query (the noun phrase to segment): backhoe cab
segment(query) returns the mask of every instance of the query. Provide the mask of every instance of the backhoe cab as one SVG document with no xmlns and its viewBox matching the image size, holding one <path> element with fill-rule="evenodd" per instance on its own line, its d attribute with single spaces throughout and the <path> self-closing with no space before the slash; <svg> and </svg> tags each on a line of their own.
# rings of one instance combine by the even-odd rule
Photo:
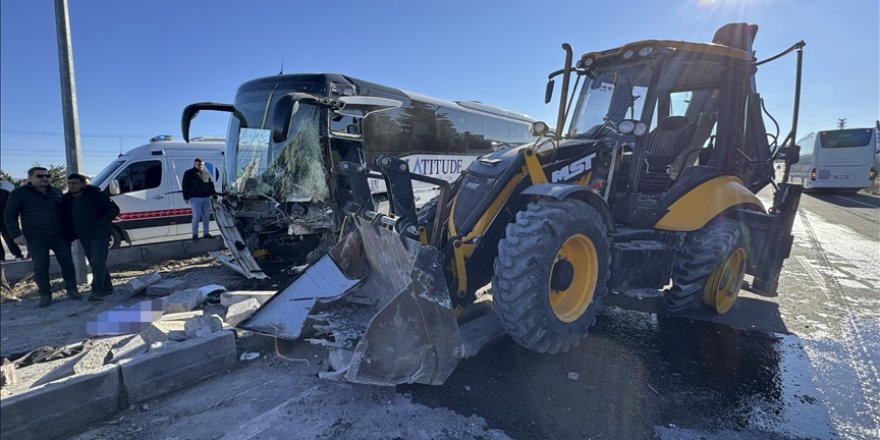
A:
<svg viewBox="0 0 880 440">
<path fill-rule="evenodd" d="M 534 133 L 546 136 L 534 144 L 500 149 L 478 159 L 432 203 L 417 211 L 412 202 L 412 182 L 425 178 L 409 172 L 405 162 L 386 156 L 376 158 L 373 171 L 354 163 L 340 163 L 333 171 L 348 180 L 354 199 L 343 239 L 328 254 L 277 295 L 243 326 L 287 338 L 306 336 L 330 349 L 331 379 L 374 384 L 443 383 L 460 359 L 474 355 L 496 321 L 515 342 L 540 354 L 567 351 L 588 333 L 607 293 L 636 288 L 665 289 L 661 305 L 670 313 L 684 313 L 707 306 L 722 314 L 730 311 L 747 274 L 754 276 L 749 289 L 762 295 L 775 296 L 779 272 L 791 246 L 791 227 L 802 188 L 785 184 L 777 186 L 773 205 L 767 210 L 755 193 L 773 181 L 773 159 L 796 160 L 797 97 L 792 131 L 780 146 L 768 140 L 753 77 L 759 64 L 751 53 L 757 26 L 733 24 L 721 27 L 711 45 L 652 39 L 582 56 L 574 66 L 569 45 L 564 68 L 550 76 L 563 75 L 562 96 L 567 99 L 570 79 L 574 82 L 571 98 L 560 101 L 560 120 L 554 132 L 544 123 L 533 124 Z M 383 177 L 390 191 L 391 216 L 375 213 L 366 183 L 369 177 Z M 477 293 L 491 282 L 491 303 Z M 802 41 L 782 54 L 797 50 L 799 79 Z"/>
</svg>

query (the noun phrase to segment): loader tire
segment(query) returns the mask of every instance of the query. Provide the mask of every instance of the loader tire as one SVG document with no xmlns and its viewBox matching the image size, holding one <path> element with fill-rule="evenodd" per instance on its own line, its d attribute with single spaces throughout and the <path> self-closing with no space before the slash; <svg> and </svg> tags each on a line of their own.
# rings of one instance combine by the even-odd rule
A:
<svg viewBox="0 0 880 440">
<path fill-rule="evenodd" d="M 497 257 L 494 262 L 493 291 L 493 307 L 503 327 L 516 343 L 530 350 L 541 353 L 566 352 L 586 335 L 602 306 L 602 298 L 608 290 L 606 285 L 609 274 L 609 243 L 606 226 L 600 214 L 586 203 L 578 200 L 564 200 L 542 199 L 529 205 L 517 214 L 515 221 L 507 226 L 505 237 L 499 241 Z"/>
<path fill-rule="evenodd" d="M 722 219 L 711 222 L 703 228 L 688 235 L 682 248 L 677 255 L 673 265 L 672 278 L 672 287 L 668 289 L 664 298 L 664 307 L 668 312 L 679 313 L 700 309 L 704 305 L 714 309 L 720 314 L 726 313 L 733 306 L 741 286 L 748 258 L 747 246 L 743 242 L 742 228 L 737 222 L 727 219 Z"/>
</svg>

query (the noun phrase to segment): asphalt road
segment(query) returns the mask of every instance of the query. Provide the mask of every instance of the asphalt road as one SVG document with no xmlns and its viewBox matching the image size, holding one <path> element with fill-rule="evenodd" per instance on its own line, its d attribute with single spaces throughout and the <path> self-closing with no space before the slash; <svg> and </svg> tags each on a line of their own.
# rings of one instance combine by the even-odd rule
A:
<svg viewBox="0 0 880 440">
<path fill-rule="evenodd" d="M 560 355 L 539 355 L 525 351 L 504 337 L 473 358 L 462 362 L 444 386 L 401 386 L 394 389 L 346 385 L 314 378 L 321 365 L 307 360 L 311 353 L 279 357 L 270 350 L 267 358 L 149 404 L 149 409 L 134 408 L 76 438 L 208 439 L 223 435 L 227 438 L 391 438 L 642 439 L 786 439 L 880 439 L 880 198 L 863 195 L 804 195 L 794 229 L 795 244 L 781 279 L 778 299 L 744 294 L 729 314 L 718 318 L 708 313 L 695 319 L 674 318 L 608 306 L 589 335 L 577 348 Z"/>
</svg>

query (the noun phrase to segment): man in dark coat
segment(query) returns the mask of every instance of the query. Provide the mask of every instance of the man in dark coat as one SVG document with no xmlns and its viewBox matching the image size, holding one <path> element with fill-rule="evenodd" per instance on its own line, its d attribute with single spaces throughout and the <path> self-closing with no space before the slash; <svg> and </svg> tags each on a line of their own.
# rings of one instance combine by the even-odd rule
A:
<svg viewBox="0 0 880 440">
<path fill-rule="evenodd" d="M 120 210 L 107 194 L 95 186 L 86 184 L 86 177 L 75 173 L 68 176 L 68 192 L 62 199 L 63 212 L 68 213 L 75 237 L 79 239 L 81 243 L 92 270 L 92 287 L 89 301 L 98 301 L 113 293 L 113 284 L 107 268 L 107 260 L 109 249 L 109 243 L 112 232 L 112 220 L 119 214 Z"/>
<path fill-rule="evenodd" d="M 12 191 L 4 212 L 5 225 L 16 244 L 27 246 L 29 255 L 33 259 L 34 269 L 34 277 L 39 289 L 40 298 L 39 307 L 48 307 L 52 301 L 49 273 L 49 249 L 53 251 L 61 269 L 68 297 L 72 299 L 82 299 L 77 287 L 70 240 L 62 226 L 65 222 L 60 204 L 63 195 L 61 191 L 50 184 L 48 169 L 40 167 L 34 167 L 28 170 L 28 183 Z M 19 228 L 19 216 L 21 220 L 21 228 Z"/>
<path fill-rule="evenodd" d="M 7 246 L 16 259 L 24 259 L 23 254 L 18 244 L 14 242 L 13 237 L 10 236 L 5 224 L 3 213 L 7 204 L 10 193 L 15 187 L 9 182 L 4 180 L 5 181 L 0 181 L 0 235 Z M 0 247 L 0 260 L 5 260 L 6 254 L 1 244 Z"/>
<path fill-rule="evenodd" d="M 211 175 L 205 168 L 204 160 L 197 158 L 194 161 L 194 167 L 186 171 L 183 176 L 181 184 L 184 201 L 192 206 L 192 237 L 194 240 L 199 238 L 198 233 L 198 227 L 200 220 L 203 225 L 203 237 L 208 238 L 213 238 L 209 231 L 211 204 L 212 198 L 216 198 L 216 193 Z"/>
</svg>

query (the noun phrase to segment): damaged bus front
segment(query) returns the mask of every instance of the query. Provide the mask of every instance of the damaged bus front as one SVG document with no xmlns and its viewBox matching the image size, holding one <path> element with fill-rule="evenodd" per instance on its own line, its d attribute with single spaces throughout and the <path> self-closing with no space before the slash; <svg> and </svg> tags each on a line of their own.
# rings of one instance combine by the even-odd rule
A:
<svg viewBox="0 0 880 440">
<path fill-rule="evenodd" d="M 190 123 L 199 111 L 210 110 L 231 113 L 227 137 L 223 197 L 213 208 L 230 256 L 216 255 L 223 263 L 249 278 L 267 278 L 266 273 L 312 262 L 333 244 L 350 197 L 345 181 L 331 174 L 332 167 L 343 161 L 365 164 L 376 154 L 408 155 L 415 160 L 452 161 L 456 166 L 435 167 L 437 172 L 465 169 L 473 159 L 503 144 L 518 145 L 532 140 L 527 127 L 532 119 L 524 115 L 473 102 L 451 102 L 427 97 L 337 74 L 289 74 L 258 79 L 242 84 L 232 104 L 196 103 L 185 108 L 182 118 L 183 136 L 188 140 Z M 373 192 L 380 201 L 385 190 L 382 183 L 373 186 Z M 458 172 L 435 176 L 452 181 Z"/>
</svg>

